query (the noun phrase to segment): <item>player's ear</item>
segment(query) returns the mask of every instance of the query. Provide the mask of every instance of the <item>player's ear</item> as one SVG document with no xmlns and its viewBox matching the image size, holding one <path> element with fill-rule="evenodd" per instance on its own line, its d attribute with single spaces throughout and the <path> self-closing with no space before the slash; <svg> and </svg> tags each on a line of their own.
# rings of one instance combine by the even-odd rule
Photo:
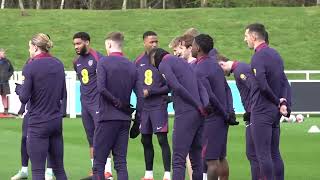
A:
<svg viewBox="0 0 320 180">
<path fill-rule="evenodd" d="M 85 45 L 88 46 L 90 45 L 90 41 L 85 41 Z"/>
</svg>

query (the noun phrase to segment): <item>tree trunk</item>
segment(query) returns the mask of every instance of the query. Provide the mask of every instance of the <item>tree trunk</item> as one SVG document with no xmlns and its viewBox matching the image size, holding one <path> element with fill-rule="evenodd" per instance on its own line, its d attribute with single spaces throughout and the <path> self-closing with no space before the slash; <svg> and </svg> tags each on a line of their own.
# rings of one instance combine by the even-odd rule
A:
<svg viewBox="0 0 320 180">
<path fill-rule="evenodd" d="M 94 0 L 89 0 L 89 7 L 87 8 L 92 9 L 94 8 Z"/>
<path fill-rule="evenodd" d="M 208 1 L 206 0 L 201 0 L 201 7 L 207 7 Z"/>
<path fill-rule="evenodd" d="M 33 1 L 31 0 L 28 1 L 28 7 L 31 8 L 29 9 L 34 8 L 33 3 Z"/>
<path fill-rule="evenodd" d="M 317 5 L 320 6 L 320 0 L 317 0 Z"/>
<path fill-rule="evenodd" d="M 24 0 L 19 0 L 19 6 L 21 10 L 21 16 L 27 16 L 28 15 L 24 8 L 23 1 Z"/>
<path fill-rule="evenodd" d="M 166 0 L 163 0 L 163 9 L 166 9 Z"/>
<path fill-rule="evenodd" d="M 1 9 L 4 9 L 5 5 L 5 0 L 2 0 L 1 3 Z"/>
<path fill-rule="evenodd" d="M 61 0 L 60 9 L 61 11 L 64 7 L 64 0 Z"/>
<path fill-rule="evenodd" d="M 23 3 L 23 0 L 19 0 L 19 6 L 21 10 L 21 11 L 25 11 Z"/>
<path fill-rule="evenodd" d="M 147 6 L 147 0 L 140 0 L 140 8 L 146 8 Z"/>
<path fill-rule="evenodd" d="M 123 0 L 122 9 L 122 10 L 126 10 L 127 8 L 127 0 Z"/>
<path fill-rule="evenodd" d="M 37 0 L 36 4 L 36 8 L 37 10 L 41 8 L 41 0 Z"/>
<path fill-rule="evenodd" d="M 224 7 L 229 7 L 229 2 L 230 4 L 229 0 L 224 0 Z"/>
</svg>

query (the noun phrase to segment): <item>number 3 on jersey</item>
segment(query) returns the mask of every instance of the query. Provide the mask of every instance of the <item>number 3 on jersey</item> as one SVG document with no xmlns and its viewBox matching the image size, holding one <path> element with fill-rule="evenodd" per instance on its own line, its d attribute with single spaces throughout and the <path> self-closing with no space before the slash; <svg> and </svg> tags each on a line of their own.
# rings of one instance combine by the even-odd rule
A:
<svg viewBox="0 0 320 180">
<path fill-rule="evenodd" d="M 83 69 L 81 70 L 82 80 L 83 84 L 87 84 L 89 81 L 89 74 L 87 69 Z"/>
<path fill-rule="evenodd" d="M 153 83 L 153 78 L 152 80 L 153 72 L 149 69 L 147 70 L 146 70 L 144 74 L 145 76 L 145 78 L 144 83 L 149 86 Z"/>
</svg>

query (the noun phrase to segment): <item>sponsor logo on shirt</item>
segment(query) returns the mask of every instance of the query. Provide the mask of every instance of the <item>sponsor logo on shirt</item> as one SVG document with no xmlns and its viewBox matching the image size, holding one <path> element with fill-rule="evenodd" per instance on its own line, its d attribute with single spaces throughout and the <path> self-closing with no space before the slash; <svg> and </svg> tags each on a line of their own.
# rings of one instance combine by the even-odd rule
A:
<svg viewBox="0 0 320 180">
<path fill-rule="evenodd" d="M 89 60 L 88 63 L 89 66 L 92 66 L 93 64 L 93 60 Z"/>
<path fill-rule="evenodd" d="M 247 78 L 245 74 L 240 74 L 240 78 L 243 80 L 246 80 Z"/>
</svg>

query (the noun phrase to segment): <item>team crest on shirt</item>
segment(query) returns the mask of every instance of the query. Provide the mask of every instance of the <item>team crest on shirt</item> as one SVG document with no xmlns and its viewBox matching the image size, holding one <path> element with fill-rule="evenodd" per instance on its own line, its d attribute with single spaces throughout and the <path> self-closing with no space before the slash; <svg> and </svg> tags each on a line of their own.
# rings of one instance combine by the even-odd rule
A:
<svg viewBox="0 0 320 180">
<path fill-rule="evenodd" d="M 88 63 L 89 66 L 92 66 L 93 64 L 93 60 L 89 60 Z"/>
<path fill-rule="evenodd" d="M 245 74 L 240 74 L 240 78 L 243 80 L 246 80 L 247 78 Z"/>
<path fill-rule="evenodd" d="M 256 69 L 253 69 L 253 72 L 255 76 L 256 74 Z"/>
</svg>

